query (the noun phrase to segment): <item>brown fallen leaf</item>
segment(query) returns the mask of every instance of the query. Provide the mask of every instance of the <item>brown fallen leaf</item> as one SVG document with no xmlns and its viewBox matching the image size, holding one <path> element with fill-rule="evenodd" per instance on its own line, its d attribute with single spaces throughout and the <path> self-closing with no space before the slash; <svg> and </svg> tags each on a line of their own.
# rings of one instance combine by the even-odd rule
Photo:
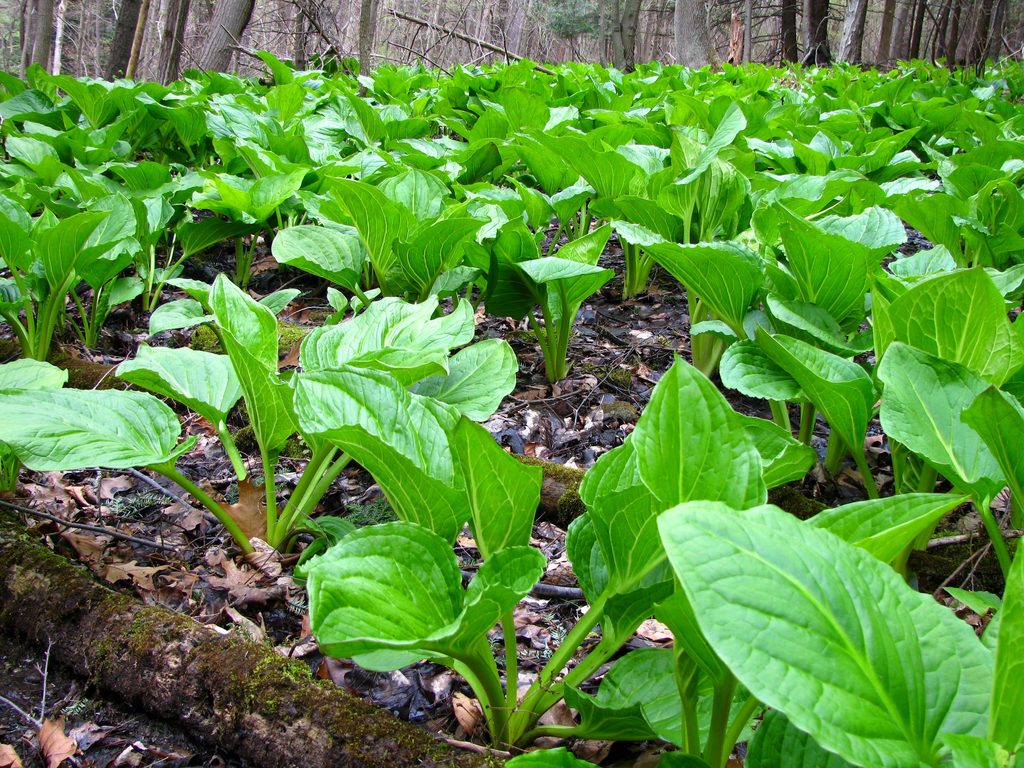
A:
<svg viewBox="0 0 1024 768">
<path fill-rule="evenodd" d="M 239 611 L 227 605 L 224 610 L 227 615 L 235 625 L 235 633 L 240 635 L 256 643 L 261 644 L 265 642 L 266 638 L 266 634 L 265 629 L 243 615 Z"/>
<path fill-rule="evenodd" d="M 77 532 L 70 530 L 65 530 L 60 533 L 60 537 L 69 543 L 75 551 L 81 561 L 93 569 L 101 568 L 103 564 L 103 552 L 105 548 L 111 541 L 110 537 L 104 536 L 98 536 L 94 534 Z"/>
<path fill-rule="evenodd" d="M 455 716 L 459 724 L 467 736 L 472 736 L 480 726 L 483 718 L 483 713 L 478 701 L 460 692 L 455 692 L 452 697 L 452 704 Z"/>
<path fill-rule="evenodd" d="M 155 587 L 153 581 L 154 575 L 168 567 L 166 566 L 138 566 L 134 560 L 126 563 L 111 563 L 106 566 L 103 576 L 108 583 L 115 583 L 125 580 L 131 580 L 135 586 L 144 591 L 153 591 Z"/>
<path fill-rule="evenodd" d="M 0 744 L 0 768 L 23 768 L 22 762 L 12 746 L 5 744 Z"/>
<path fill-rule="evenodd" d="M 68 736 L 75 741 L 79 749 L 83 752 L 88 751 L 91 747 L 105 739 L 115 728 L 112 726 L 100 726 L 92 722 L 87 722 L 75 727 L 68 732 Z"/>
<path fill-rule="evenodd" d="M 641 623 L 636 632 L 639 637 L 654 643 L 667 643 L 673 641 L 674 637 L 668 627 L 664 624 L 654 619 L 648 619 Z"/>
<path fill-rule="evenodd" d="M 264 497 L 264 490 L 253 485 L 250 477 L 238 484 L 239 496 L 238 502 L 231 504 L 221 504 L 222 508 L 239 526 L 244 533 L 250 538 L 257 537 L 266 538 L 266 513 L 263 505 Z"/>
<path fill-rule="evenodd" d="M 100 500 L 108 500 L 112 498 L 117 494 L 134 488 L 135 484 L 134 480 L 125 474 L 113 477 L 107 477 L 102 479 L 99 484 L 99 494 Z"/>
<path fill-rule="evenodd" d="M 45 720 L 38 733 L 38 738 L 41 752 L 46 762 L 47 768 L 58 768 L 63 762 L 76 754 L 78 750 L 77 744 L 64 733 L 64 722 L 62 718 L 57 720 Z"/>
</svg>

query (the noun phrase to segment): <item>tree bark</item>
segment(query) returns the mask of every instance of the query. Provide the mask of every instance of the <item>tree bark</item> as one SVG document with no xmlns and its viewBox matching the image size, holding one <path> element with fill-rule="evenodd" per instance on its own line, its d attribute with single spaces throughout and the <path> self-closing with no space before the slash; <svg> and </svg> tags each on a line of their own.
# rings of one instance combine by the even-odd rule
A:
<svg viewBox="0 0 1024 768">
<path fill-rule="evenodd" d="M 143 0 L 139 11 L 138 18 L 131 45 L 130 55 L 125 74 L 127 78 L 131 79 L 135 78 L 142 46 L 145 35 L 145 31 L 149 13 L 150 4 L 151 0 Z"/>
<path fill-rule="evenodd" d="M 29 0 L 24 9 L 23 24 L 25 31 L 23 37 L 24 43 L 22 53 L 22 71 L 34 64 L 50 71 L 54 36 L 54 0 Z"/>
<path fill-rule="evenodd" d="M 830 64 L 832 60 L 828 39 L 828 28 L 829 0 L 805 0 L 804 20 L 805 26 L 805 52 L 803 58 L 804 63 L 820 66 Z"/>
<path fill-rule="evenodd" d="M 279 656 L 273 649 L 238 638 L 220 635 L 190 618 L 155 606 L 144 606 L 133 597 L 98 585 L 87 572 L 28 538 L 19 519 L 0 511 L 0 629 L 43 644 L 52 641 L 51 657 L 55 662 L 88 675 L 91 682 L 157 717 L 181 724 L 200 740 L 264 768 L 327 768 L 384 766 L 482 766 L 490 764 L 483 756 L 452 750 L 426 732 L 326 682 L 313 679 L 304 663 Z"/>
<path fill-rule="evenodd" d="M 616 3 L 617 13 L 611 20 L 611 44 L 612 64 L 626 73 L 635 70 L 636 60 L 636 39 L 642 0 L 622 0 L 621 4 Z"/>
<path fill-rule="evenodd" d="M 158 71 L 157 76 L 162 83 L 167 84 L 178 78 L 180 71 L 180 64 L 185 28 L 190 7 L 190 0 L 166 0 L 165 10 L 161 22 L 162 23 L 157 67 Z"/>
<path fill-rule="evenodd" d="M 754 21 L 754 7 L 753 0 L 745 0 L 744 7 L 744 24 L 745 22 L 743 45 L 743 63 L 749 63 L 752 59 L 753 31 Z"/>
<path fill-rule="evenodd" d="M 239 45 L 242 35 L 251 17 L 256 0 L 217 0 L 209 23 L 205 40 L 198 57 L 199 68 L 206 70 L 225 71 L 229 68 L 235 47 Z"/>
<path fill-rule="evenodd" d="M 376 23 L 379 6 L 379 0 L 361 0 L 358 33 L 358 52 L 361 74 L 369 74 L 372 66 L 372 55 L 375 41 Z"/>
<path fill-rule="evenodd" d="M 839 55 L 839 59 L 853 63 L 861 63 L 862 57 L 864 30 L 868 4 L 868 0 L 849 0 L 844 18 Z"/>
<path fill-rule="evenodd" d="M 706 0 L 677 0 L 674 13 L 674 29 L 677 63 L 690 68 L 700 68 L 715 61 L 715 54 L 710 39 Z"/>
<path fill-rule="evenodd" d="M 890 53 L 893 24 L 895 12 L 895 0 L 884 0 L 880 25 L 880 30 L 878 44 L 875 55 L 875 64 L 880 66 L 888 64 L 890 59 Z"/>
<path fill-rule="evenodd" d="M 894 19 L 889 57 L 890 62 L 907 59 L 909 49 L 911 0 L 902 0 L 898 8 Z"/>
<path fill-rule="evenodd" d="M 908 56 L 912 59 L 920 58 L 921 43 L 923 31 L 923 26 L 927 8 L 927 0 L 916 0 L 914 9 L 913 23 L 911 27 L 911 33 L 908 50 Z"/>
<path fill-rule="evenodd" d="M 131 55 L 132 44 L 137 27 L 143 0 L 121 0 L 105 74 L 106 79 L 114 79 L 125 75 Z"/>
<path fill-rule="evenodd" d="M 968 57 L 968 63 L 974 65 L 980 69 L 983 68 L 989 45 L 989 38 L 994 4 L 993 0 L 981 0 L 978 6 L 978 16 Z"/>
<path fill-rule="evenodd" d="M 782 0 L 780 10 L 780 28 L 782 49 L 781 54 L 783 62 L 797 62 L 799 55 L 797 29 L 797 22 L 798 4 L 797 0 Z"/>
</svg>

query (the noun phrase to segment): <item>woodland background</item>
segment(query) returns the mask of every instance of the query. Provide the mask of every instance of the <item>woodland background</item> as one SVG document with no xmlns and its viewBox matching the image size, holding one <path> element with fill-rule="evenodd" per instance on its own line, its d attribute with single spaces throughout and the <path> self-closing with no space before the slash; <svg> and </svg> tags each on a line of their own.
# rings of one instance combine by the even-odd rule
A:
<svg viewBox="0 0 1024 768">
<path fill-rule="evenodd" d="M 781 0 L 381 0 L 0 0 L 0 69 L 22 73 L 32 64 L 69 75 L 112 78 L 122 76 L 169 82 L 190 68 L 256 73 L 263 68 L 251 52 L 264 49 L 301 67 L 321 65 L 331 59 L 357 58 L 364 71 L 379 64 L 416 62 L 445 69 L 457 63 L 486 63 L 521 57 L 543 62 L 598 62 L 629 70 L 638 62 L 656 61 L 697 66 L 724 61 L 778 63 L 788 61 L 823 64 L 836 59 L 884 67 L 902 59 L 922 58 L 976 66 L 1003 56 L 1020 57 L 1024 43 L 1024 0 Z"/>
</svg>

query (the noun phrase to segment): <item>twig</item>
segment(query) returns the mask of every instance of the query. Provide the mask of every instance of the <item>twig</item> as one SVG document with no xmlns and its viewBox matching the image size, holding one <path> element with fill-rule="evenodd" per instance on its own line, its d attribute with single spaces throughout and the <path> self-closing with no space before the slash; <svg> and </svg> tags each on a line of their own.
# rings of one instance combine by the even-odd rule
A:
<svg viewBox="0 0 1024 768">
<path fill-rule="evenodd" d="M 48 639 L 47 649 L 44 658 L 44 663 L 42 673 L 43 678 L 39 717 L 40 721 L 45 720 L 46 714 L 46 705 L 48 678 L 48 670 L 51 651 L 53 644 L 52 639 Z"/>
<path fill-rule="evenodd" d="M 386 9 L 386 12 L 397 18 L 414 23 L 432 30 L 481 47 L 492 52 L 503 55 L 508 59 L 516 61 L 524 61 L 525 57 L 503 49 L 491 43 L 453 29 L 449 29 L 435 24 L 428 20 L 409 15 L 392 8 Z M 540 72 L 551 75 L 555 74 L 552 70 L 538 64 L 533 64 L 534 68 Z"/>
<path fill-rule="evenodd" d="M 988 554 L 992 547 L 991 541 L 981 549 L 973 553 L 960 564 L 939 586 L 933 593 L 933 598 L 938 600 L 944 588 L 954 581 L 961 571 L 969 565 L 973 565 L 971 573 L 972 575 L 979 562 Z"/>
<path fill-rule="evenodd" d="M 43 519 L 68 527 L 110 536 L 114 538 L 149 547 L 166 551 L 174 551 L 175 547 L 121 533 L 115 529 L 68 521 L 53 515 L 8 502 L 0 499 L 0 506 L 25 514 Z"/>
<path fill-rule="evenodd" d="M 966 543 L 978 538 L 977 534 L 963 534 L 936 538 L 928 540 L 927 548 L 930 549 Z M 1008 530 L 1003 532 L 1004 538 L 1011 539 L 1024 537 L 1024 530 Z"/>
<path fill-rule="evenodd" d="M 196 510 L 202 513 L 206 521 L 215 524 L 219 523 L 217 519 L 209 510 L 194 505 L 172 491 L 162 486 L 153 479 L 133 468 L 127 468 L 128 472 L 157 491 L 187 508 Z"/>
<path fill-rule="evenodd" d="M 434 61 L 424 53 L 399 43 L 397 43 L 391 40 L 386 40 L 388 45 L 401 49 L 415 56 L 424 60 L 433 67 L 450 76 L 450 72 L 442 66 Z"/>
<path fill-rule="evenodd" d="M 42 728 L 42 721 L 37 720 L 31 715 L 22 709 L 12 701 L 1 695 L 0 696 L 0 703 L 5 704 L 13 710 L 28 722 L 35 727 L 37 731 Z"/>
<path fill-rule="evenodd" d="M 491 756 L 506 760 L 512 758 L 512 753 L 507 751 L 490 748 L 470 742 L 445 737 L 444 740 L 449 746 L 482 755 Z"/>
<path fill-rule="evenodd" d="M 574 601 L 586 600 L 585 595 L 582 589 L 542 583 L 538 583 L 531 589 L 530 594 L 536 597 L 551 597 Z M 475 575 L 475 571 L 462 568 L 461 573 L 464 583 L 468 583 Z"/>
</svg>

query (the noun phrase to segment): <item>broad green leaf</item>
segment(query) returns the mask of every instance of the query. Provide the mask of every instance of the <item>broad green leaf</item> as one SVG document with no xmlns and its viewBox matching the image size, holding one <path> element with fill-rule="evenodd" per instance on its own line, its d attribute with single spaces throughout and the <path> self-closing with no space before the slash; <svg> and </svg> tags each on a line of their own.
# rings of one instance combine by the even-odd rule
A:
<svg viewBox="0 0 1024 768">
<path fill-rule="evenodd" d="M 618 740 L 645 740 L 664 737 L 677 744 L 681 737 L 682 706 L 675 680 L 673 650 L 648 648 L 632 651 L 615 662 L 602 680 L 596 696 L 592 696 L 570 687 L 565 688 L 565 702 L 579 712 L 580 722 L 578 737 L 583 738 Z"/>
<path fill-rule="evenodd" d="M 717 242 L 692 245 L 679 245 L 672 243 L 650 245 L 646 250 L 656 261 L 693 293 L 699 297 L 738 334 L 742 330 L 744 318 L 763 281 L 763 274 L 757 256 L 742 246 L 731 243 Z"/>
<path fill-rule="evenodd" d="M 816 220 L 816 225 L 826 232 L 841 236 L 848 240 L 859 243 L 870 249 L 873 255 L 880 258 L 890 253 L 906 241 L 906 232 L 902 221 L 889 208 L 871 207 L 851 217 L 826 216 Z"/>
<path fill-rule="evenodd" d="M 228 221 L 214 217 L 194 221 L 181 223 L 175 229 L 175 234 L 181 246 L 185 259 L 226 240 L 255 232 L 256 226 L 242 222 Z"/>
<path fill-rule="evenodd" d="M 745 764 L 746 768 L 848 768 L 850 764 L 841 758 L 822 749 L 809 734 L 796 728 L 784 715 L 775 710 L 770 710 L 765 716 L 755 732 L 754 738 L 749 745 Z"/>
<path fill-rule="evenodd" d="M 543 749 L 530 752 L 513 758 L 504 764 L 510 768 L 594 768 L 595 764 L 576 758 L 565 746 L 554 749 Z"/>
<path fill-rule="evenodd" d="M 978 492 L 983 498 L 992 498 L 1003 487 L 1003 477 L 996 459 L 978 434 L 962 420 L 964 412 L 987 387 L 986 382 L 963 366 L 941 359 L 899 342 L 891 344 L 877 369 L 877 375 L 884 385 L 879 417 L 885 433 L 919 455 L 961 489 Z"/>
<path fill-rule="evenodd" d="M 757 333 L 757 343 L 771 360 L 790 374 L 839 436 L 850 451 L 861 451 L 868 423 L 873 413 L 874 389 L 870 378 L 863 368 L 853 362 L 816 348 L 796 339 L 780 335 L 773 336 L 759 329 Z"/>
<path fill-rule="evenodd" d="M 772 293 L 765 296 L 765 307 L 770 314 L 778 330 L 782 332 L 842 357 L 850 357 L 866 353 L 872 346 L 872 336 L 868 334 L 858 334 L 849 339 L 834 319 L 823 309 L 816 305 L 788 299 Z"/>
<path fill-rule="evenodd" d="M 387 179 L 380 183 L 378 189 L 387 197 L 410 211 L 417 221 L 429 221 L 435 219 L 443 210 L 445 198 L 450 196 L 448 188 L 437 176 L 424 171 L 413 169 Z"/>
<path fill-rule="evenodd" d="M 942 764 L 955 766 L 957 768 L 1006 768 L 1009 764 L 1010 755 L 993 741 L 976 736 L 946 733 L 941 735 L 941 740 L 944 747 Z"/>
<path fill-rule="evenodd" d="M 412 391 L 436 399 L 453 407 L 468 418 L 477 421 L 484 421 L 494 414 L 504 397 L 511 393 L 515 386 L 517 363 L 514 353 L 507 343 L 499 339 L 486 339 L 460 350 L 448 360 L 448 374 L 424 378 L 413 385 Z"/>
<path fill-rule="evenodd" d="M 1011 567 L 1007 580 L 1002 602 L 995 658 L 995 678 L 992 690 L 989 737 L 1010 752 L 1019 752 L 1024 746 L 1024 720 L 1020 717 L 1024 708 L 1024 557 L 1018 552 Z"/>
<path fill-rule="evenodd" d="M 793 376 L 767 356 L 753 340 L 744 340 L 731 345 L 723 354 L 719 366 L 719 372 L 723 385 L 730 389 L 734 389 L 749 397 L 781 401 L 796 401 L 805 400 L 806 396 Z"/>
<path fill-rule="evenodd" d="M 732 144 L 736 137 L 748 124 L 742 110 L 737 103 L 733 102 L 727 109 L 705 149 L 701 153 L 692 169 L 681 179 L 679 183 L 687 183 L 692 181 L 704 171 L 718 156 L 724 148 Z"/>
<path fill-rule="evenodd" d="M 706 636 L 732 672 L 755 697 L 786 715 L 797 728 L 810 734 L 824 748 L 859 766 L 916 766 L 935 762 L 940 732 L 983 735 L 986 725 L 985 709 L 991 687 L 993 660 L 969 627 L 929 596 L 916 593 L 891 569 L 869 554 L 770 506 L 742 514 L 715 503 L 691 502 L 664 513 L 658 522 L 663 542 Z"/>
<path fill-rule="evenodd" d="M 117 369 L 117 376 L 143 388 L 181 403 L 202 416 L 217 428 L 225 421 L 228 413 L 242 395 L 242 390 L 228 356 L 184 348 L 152 347 L 141 345 L 134 359 L 123 362 Z"/>
<path fill-rule="evenodd" d="M 705 376 L 678 358 L 659 383 L 632 435 L 639 475 L 655 497 L 662 509 L 693 499 L 720 500 L 741 509 L 765 502 L 767 492 L 762 476 L 760 456 L 723 395 Z"/>
<path fill-rule="evenodd" d="M 158 306 L 150 316 L 149 331 L 150 335 L 155 335 L 170 330 L 189 328 L 204 323 L 213 321 L 213 316 L 206 313 L 202 305 L 193 299 L 181 299 Z"/>
<path fill-rule="evenodd" d="M 948 513 L 967 500 L 964 496 L 955 494 L 911 493 L 852 503 L 825 510 L 808 520 L 807 525 L 826 530 L 848 542 L 866 550 L 883 562 L 889 563 L 923 534 L 929 532 Z"/>
<path fill-rule="evenodd" d="M 258 301 L 259 304 L 269 309 L 276 316 L 281 314 L 287 307 L 302 291 L 292 288 L 287 288 L 275 291 L 265 296 Z"/>
<path fill-rule="evenodd" d="M 394 240 L 405 240 L 413 229 L 416 221 L 411 213 L 390 199 L 378 189 L 364 182 L 349 180 L 339 180 L 334 183 L 331 189 L 348 211 L 368 253 L 379 280 L 386 281 L 396 262 L 393 246 Z"/>
<path fill-rule="evenodd" d="M 938 357 L 963 365 L 989 382 L 999 386 L 1024 364 L 1024 345 L 1007 318 L 1001 293 L 981 267 L 947 273 L 924 279 L 914 284 L 909 291 L 891 302 L 887 314 L 893 330 L 894 340 L 908 344 Z M 885 349 L 878 349 L 877 354 L 884 355 Z"/>
<path fill-rule="evenodd" d="M 1015 398 L 990 386 L 979 395 L 962 414 L 962 420 L 979 434 L 998 464 L 1010 489 L 1014 500 L 1024 500 L 1024 444 L 1018 441 L 1024 433 L 1024 409 Z M 1020 507 L 1016 504 L 1012 514 L 1013 523 L 1016 527 L 1022 524 Z"/>
<path fill-rule="evenodd" d="M 1002 599 L 993 593 L 982 590 L 972 591 L 948 586 L 943 589 L 957 600 L 980 616 L 984 616 L 989 611 L 997 613 L 1002 604 Z M 986 638 L 991 627 L 991 623 L 985 632 Z M 992 650 L 996 650 L 993 645 Z"/>
<path fill-rule="evenodd" d="M 174 457 L 181 427 L 172 410 L 150 394 L 111 390 L 70 390 L 54 389 L 0 393 L 0 441 L 8 444 L 27 467 L 36 471 L 70 470 L 98 467 L 116 469 L 161 464 Z"/>
<path fill-rule="evenodd" d="M 689 661 L 696 665 L 705 676 L 714 684 L 721 682 L 729 673 L 701 630 L 689 600 L 677 583 L 671 596 L 656 605 L 656 617 L 668 626 L 673 635 L 676 647 L 686 654 Z"/>
<path fill-rule="evenodd" d="M 463 417 L 451 438 L 464 478 L 471 523 L 476 543 L 484 560 L 507 547 L 529 545 L 533 522 L 539 502 L 542 474 L 541 468 L 525 465 L 503 450 L 483 427 Z"/>
<path fill-rule="evenodd" d="M 763 479 L 766 487 L 770 489 L 786 483 L 802 479 L 816 462 L 817 456 L 813 448 L 793 438 L 792 434 L 772 421 L 736 413 L 737 419 L 756 448 L 761 458 Z"/>
<path fill-rule="evenodd" d="M 402 280 L 406 281 L 416 295 L 422 296 L 428 292 L 441 273 L 456 266 L 459 260 L 463 243 L 481 227 L 482 223 L 476 219 L 463 217 L 442 219 L 426 223 L 416 232 L 409 243 L 397 242 L 394 247 L 396 256 L 403 271 Z"/>
<path fill-rule="evenodd" d="M 54 226 L 37 233 L 34 251 L 42 267 L 46 279 L 51 289 L 59 289 L 71 279 L 75 272 L 80 258 L 90 235 L 105 218 L 104 213 L 80 213 L 61 221 Z"/>
<path fill-rule="evenodd" d="M 25 358 L 0 364 L 0 390 L 21 390 L 60 389 L 68 381 L 68 371 L 45 362 Z"/>
<path fill-rule="evenodd" d="M 278 233 L 272 242 L 272 254 L 279 263 L 293 266 L 352 290 L 359 285 L 367 255 L 364 247 L 354 229 L 349 232 L 331 228 L 309 225 L 300 225 L 287 228 Z"/>
</svg>

